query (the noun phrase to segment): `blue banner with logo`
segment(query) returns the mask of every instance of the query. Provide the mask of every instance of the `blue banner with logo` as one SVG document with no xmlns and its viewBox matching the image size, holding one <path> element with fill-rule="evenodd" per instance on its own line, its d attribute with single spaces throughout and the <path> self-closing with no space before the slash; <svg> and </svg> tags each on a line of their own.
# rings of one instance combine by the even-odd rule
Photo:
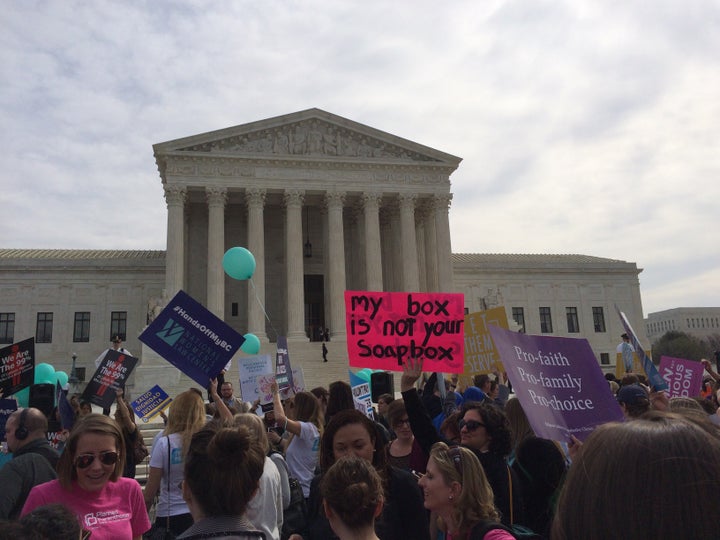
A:
<svg viewBox="0 0 720 540">
<path fill-rule="evenodd" d="M 139 339 L 170 363 L 205 388 L 211 379 L 217 376 L 245 341 L 244 337 L 182 290 L 171 299 L 163 310 L 140 335 Z"/>
</svg>

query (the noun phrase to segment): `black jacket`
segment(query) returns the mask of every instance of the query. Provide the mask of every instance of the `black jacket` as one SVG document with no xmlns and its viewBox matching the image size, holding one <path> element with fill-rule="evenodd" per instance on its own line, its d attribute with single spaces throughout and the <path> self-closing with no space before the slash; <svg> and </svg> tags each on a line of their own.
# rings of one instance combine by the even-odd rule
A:
<svg viewBox="0 0 720 540">
<path fill-rule="evenodd" d="M 429 540 L 429 527 L 428 514 L 424 507 L 424 500 L 416 479 L 413 475 L 406 471 L 394 467 L 390 467 L 386 497 L 381 515 L 376 519 L 375 526 L 376 533 L 380 540 L 404 540 L 408 539 Z M 322 476 L 318 475 L 312 480 L 308 502 L 308 530 L 302 535 L 305 540 L 333 540 L 338 538 L 332 530 L 322 507 L 322 498 L 320 494 L 320 483 Z"/>
</svg>

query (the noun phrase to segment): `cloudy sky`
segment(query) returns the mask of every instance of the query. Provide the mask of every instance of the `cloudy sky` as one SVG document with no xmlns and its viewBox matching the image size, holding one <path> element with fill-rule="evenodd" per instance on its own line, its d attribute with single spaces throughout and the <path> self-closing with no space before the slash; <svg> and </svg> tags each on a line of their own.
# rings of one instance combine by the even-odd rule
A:
<svg viewBox="0 0 720 540">
<path fill-rule="evenodd" d="M 611 0 L 297 1 L 130 1 L 6 1 L 0 14 L 0 149 L 3 220 L 0 247 L 165 249 L 166 210 L 151 144 L 315 107 L 464 158 L 452 179 L 451 229 L 454 252 L 519 253 L 577 253 L 636 262 L 641 269 L 640 282 L 645 313 L 677 307 L 720 306 L 720 5 L 716 0 Z"/>
</svg>

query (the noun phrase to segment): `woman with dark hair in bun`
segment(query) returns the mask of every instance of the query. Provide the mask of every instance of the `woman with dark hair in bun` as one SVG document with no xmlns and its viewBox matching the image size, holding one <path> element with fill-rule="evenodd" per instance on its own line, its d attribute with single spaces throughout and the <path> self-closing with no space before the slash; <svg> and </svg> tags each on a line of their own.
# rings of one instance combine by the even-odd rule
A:
<svg viewBox="0 0 720 540">
<path fill-rule="evenodd" d="M 322 479 L 320 489 L 323 500 L 323 508 L 333 531 L 342 540 L 350 539 L 357 540 L 379 540 L 374 528 L 375 519 L 379 516 L 383 507 L 383 492 L 382 481 L 378 473 L 369 462 L 354 456 L 349 456 L 340 459 L 328 470 Z"/>
<path fill-rule="evenodd" d="M 265 534 L 256 530 L 244 515 L 248 504 L 256 491 L 264 468 L 265 457 L 259 445 L 251 436 L 246 427 L 224 428 L 214 424 L 210 424 L 193 435 L 185 460 L 182 488 L 183 495 L 195 523 L 177 538 L 187 540 L 219 538 L 246 539 L 266 538 Z"/>
<path fill-rule="evenodd" d="M 388 465 L 385 446 L 379 432 L 378 424 L 357 410 L 343 410 L 334 415 L 326 427 L 321 440 L 319 465 L 322 473 L 313 479 L 308 504 L 308 530 L 301 536 L 306 540 L 326 540 L 336 538 L 322 509 L 320 485 L 323 477 L 337 461 L 347 456 L 353 456 L 363 459 L 373 467 L 381 479 L 384 493 L 384 503 L 375 523 L 376 534 L 384 540 L 429 540 L 428 516 L 424 508 L 422 495 L 415 476 L 410 472 Z"/>
</svg>

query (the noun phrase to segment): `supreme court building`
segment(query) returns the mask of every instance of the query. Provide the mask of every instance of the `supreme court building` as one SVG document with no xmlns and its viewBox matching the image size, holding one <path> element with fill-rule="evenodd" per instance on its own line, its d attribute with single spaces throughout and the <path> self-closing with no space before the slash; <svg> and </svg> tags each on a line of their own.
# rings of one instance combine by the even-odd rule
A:
<svg viewBox="0 0 720 540">
<path fill-rule="evenodd" d="M 189 382 L 140 343 L 136 337 L 165 301 L 182 288 L 241 333 L 253 333 L 260 338 L 263 352 L 273 353 L 277 335 L 287 335 L 292 363 L 303 368 L 308 387 L 347 377 L 344 290 L 463 292 L 470 312 L 503 304 L 517 328 L 530 333 L 587 337 L 603 365 L 612 358 L 622 329 L 613 309 L 616 303 L 636 322 L 636 331 L 643 330 L 637 265 L 628 262 L 582 255 L 512 255 L 452 254 L 448 213 L 452 199 L 450 177 L 462 159 L 318 109 L 308 110 L 157 144 L 153 147 L 167 206 L 167 251 L 39 250 L 0 250 L 0 344 L 36 336 L 38 361 L 50 361 L 58 369 L 68 369 L 73 351 L 87 369 L 113 333 L 125 334 L 128 349 L 143 360 L 134 382 L 140 390 L 164 380 L 170 388 L 186 389 Z M 225 275 L 221 264 L 225 250 L 242 245 L 252 252 L 258 265 L 250 281 L 237 281 Z M 321 362 L 319 340 L 324 330 L 329 329 L 329 363 Z"/>
</svg>

